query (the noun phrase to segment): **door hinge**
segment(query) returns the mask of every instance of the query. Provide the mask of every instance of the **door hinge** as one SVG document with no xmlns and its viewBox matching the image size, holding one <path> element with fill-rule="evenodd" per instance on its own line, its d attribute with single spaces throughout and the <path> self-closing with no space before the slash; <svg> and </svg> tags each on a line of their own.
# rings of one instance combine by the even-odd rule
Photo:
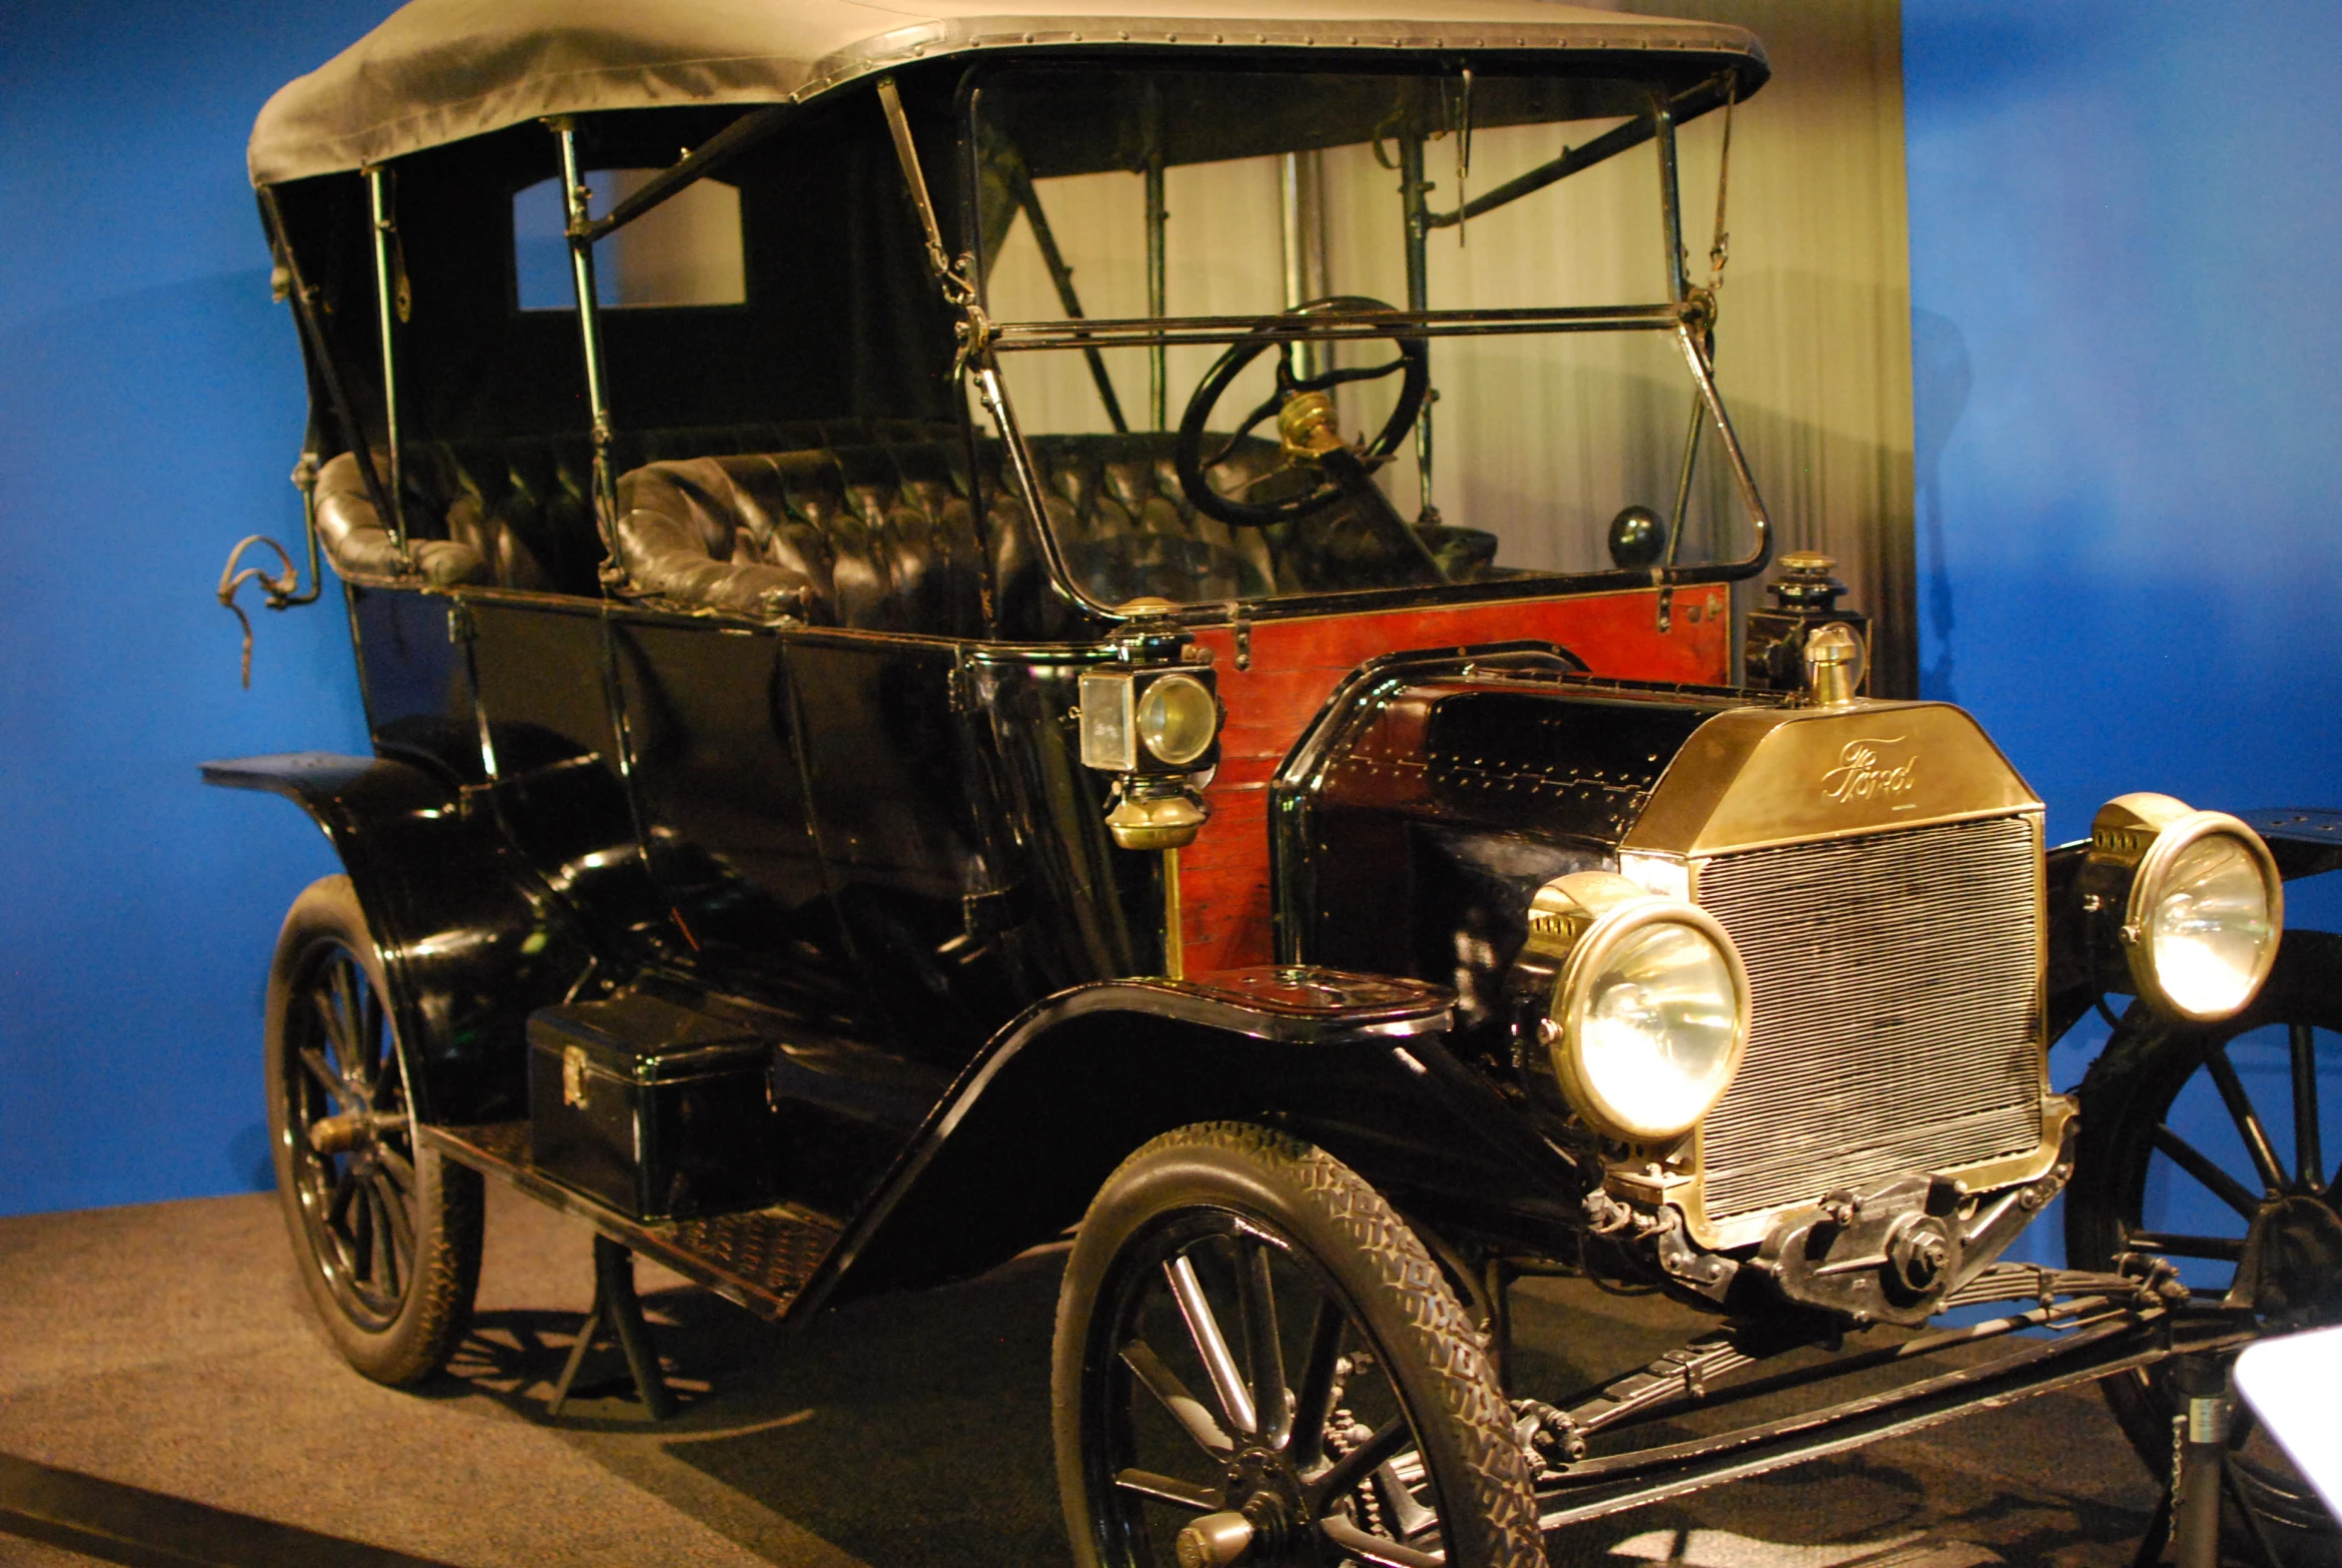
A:
<svg viewBox="0 0 2342 1568">
<path fill-rule="evenodd" d="M 955 714 L 974 713 L 978 708 L 973 671 L 967 663 L 956 661 L 951 667 L 947 683 L 949 710 Z"/>
</svg>

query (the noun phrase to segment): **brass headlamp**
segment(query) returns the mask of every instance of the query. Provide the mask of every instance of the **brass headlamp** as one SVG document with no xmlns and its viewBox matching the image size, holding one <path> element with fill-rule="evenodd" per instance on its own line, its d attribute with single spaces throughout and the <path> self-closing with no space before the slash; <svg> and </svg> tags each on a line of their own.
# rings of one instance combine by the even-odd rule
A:
<svg viewBox="0 0 2342 1568">
<path fill-rule="evenodd" d="M 1548 882 L 1532 899 L 1527 947 L 1558 963 L 1558 976 L 1540 1032 L 1561 1090 L 1571 1106 L 1596 1130 L 1629 1144 L 1650 1145 L 1675 1140 L 1695 1126 L 1729 1088 L 1747 1047 L 1751 1006 L 1748 978 L 1735 944 L 1714 917 L 1685 900 L 1656 894 L 1613 872 L 1582 872 Z"/>
<path fill-rule="evenodd" d="M 2116 797 L 2097 812 L 2078 887 L 2092 945 L 2120 953 L 2136 994 L 2166 1014 L 2194 1022 L 2214 1022 L 2235 1016 L 2252 1002 L 2274 963 L 2282 928 L 2282 881 L 2271 852 L 2251 827 L 2224 812 L 2198 811 L 2169 796 L 2141 792 Z"/>
</svg>

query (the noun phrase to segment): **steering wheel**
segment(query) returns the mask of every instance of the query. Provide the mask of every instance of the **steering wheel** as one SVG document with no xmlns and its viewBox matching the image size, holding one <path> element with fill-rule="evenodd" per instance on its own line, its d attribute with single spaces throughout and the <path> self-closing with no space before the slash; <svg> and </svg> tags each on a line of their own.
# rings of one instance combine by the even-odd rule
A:
<svg viewBox="0 0 2342 1568">
<path fill-rule="evenodd" d="M 1202 455 L 1202 437 L 1211 413 L 1228 387 L 1261 354 L 1289 342 L 1262 330 L 1230 346 L 1197 385 L 1181 415 L 1171 456 L 1182 491 L 1199 512 L 1231 525 L 1260 526 L 1310 515 L 1338 502 L 1362 476 L 1394 452 L 1418 416 L 1429 389 L 1429 365 L 1425 341 L 1391 336 L 1400 357 L 1380 365 L 1327 372 L 1307 378 L 1293 376 L 1288 355 L 1276 355 L 1274 391 L 1208 459 Z M 1324 477 L 1302 493 L 1262 502 L 1233 499 L 1211 488 L 1204 471 L 1225 459 L 1260 421 L 1279 413 L 1293 397 L 1343 384 L 1373 381 L 1404 373 L 1395 406 L 1379 432 L 1361 448 L 1338 447 Z M 1337 296 L 1309 302 L 1282 313 L 1291 317 L 1330 313 L 1395 312 L 1395 307 L 1367 297 Z M 1289 472 L 1291 463 L 1272 471 Z"/>
</svg>

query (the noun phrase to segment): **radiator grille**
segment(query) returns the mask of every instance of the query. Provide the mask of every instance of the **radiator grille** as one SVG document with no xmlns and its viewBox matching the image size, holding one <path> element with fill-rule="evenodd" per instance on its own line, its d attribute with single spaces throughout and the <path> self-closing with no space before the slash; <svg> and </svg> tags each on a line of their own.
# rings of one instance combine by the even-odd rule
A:
<svg viewBox="0 0 2342 1568">
<path fill-rule="evenodd" d="M 1942 1171 L 2031 1152 L 2039 1142 L 2042 1052 L 2038 994 L 2037 821 L 2017 815 L 1719 856 L 1701 868 L 1698 901 L 1724 925 L 1740 948 L 1752 986 L 1753 1028 L 1743 1071 L 1704 1126 L 1706 1208 L 1712 1223 L 1812 1200 L 1842 1185 L 1857 1189 L 1897 1173 Z"/>
</svg>

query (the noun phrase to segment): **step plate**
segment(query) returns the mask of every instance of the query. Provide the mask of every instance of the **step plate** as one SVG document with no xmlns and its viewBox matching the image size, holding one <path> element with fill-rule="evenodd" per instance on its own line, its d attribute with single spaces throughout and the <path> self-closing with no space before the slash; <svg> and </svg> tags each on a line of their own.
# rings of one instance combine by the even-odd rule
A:
<svg viewBox="0 0 2342 1568">
<path fill-rule="evenodd" d="M 654 1221 L 636 1220 L 558 1181 L 529 1162 L 529 1124 L 519 1120 L 488 1125 L 420 1128 L 421 1139 L 458 1163 L 515 1185 L 528 1194 L 588 1221 L 600 1232 L 769 1320 L 783 1318 L 836 1245 L 844 1227 L 827 1217 L 788 1205 L 712 1217 Z"/>
</svg>

